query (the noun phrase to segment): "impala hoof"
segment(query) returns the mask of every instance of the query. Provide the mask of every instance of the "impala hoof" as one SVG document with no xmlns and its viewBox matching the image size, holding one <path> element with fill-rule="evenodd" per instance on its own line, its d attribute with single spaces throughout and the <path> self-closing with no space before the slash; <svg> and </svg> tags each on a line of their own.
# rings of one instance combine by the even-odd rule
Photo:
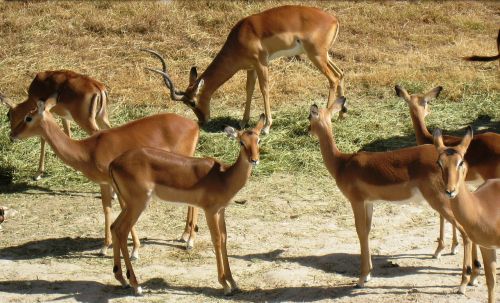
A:
<svg viewBox="0 0 500 303">
<path fill-rule="evenodd" d="M 133 250 L 131 254 L 131 261 L 139 260 L 139 256 L 138 252 L 139 251 Z"/>
<path fill-rule="evenodd" d="M 189 239 L 189 234 L 188 232 L 184 232 L 181 237 L 180 237 L 178 241 L 183 243 L 187 243 Z"/>
<path fill-rule="evenodd" d="M 371 274 L 368 274 L 365 278 L 365 282 L 369 282 L 371 279 Z"/>
<path fill-rule="evenodd" d="M 457 291 L 457 294 L 465 294 L 465 286 L 461 285 Z"/>
<path fill-rule="evenodd" d="M 43 173 L 36 173 L 38 174 L 32 177 L 33 181 L 37 181 L 41 179 L 43 175 Z"/>
<path fill-rule="evenodd" d="M 134 289 L 134 294 L 137 296 L 141 296 L 143 295 L 143 291 L 141 287 L 139 285 L 138 287 Z"/>
<path fill-rule="evenodd" d="M 458 253 L 458 243 L 457 245 L 453 245 L 451 250 L 451 254 L 453 255 L 457 255 Z"/>
<path fill-rule="evenodd" d="M 232 290 L 230 287 L 225 287 L 224 290 L 224 294 L 225 296 L 229 296 L 233 295 Z"/>
<path fill-rule="evenodd" d="M 270 126 L 268 126 L 264 127 L 261 131 L 261 134 L 265 135 L 269 134 L 270 128 Z"/>
<path fill-rule="evenodd" d="M 107 247 L 106 245 L 102 247 L 99 253 L 99 255 L 104 256 L 108 255 L 107 254 L 108 245 Z"/>
<path fill-rule="evenodd" d="M 188 250 L 189 251 L 193 249 L 194 247 L 194 240 L 190 239 L 187 241 L 186 250 Z"/>
<path fill-rule="evenodd" d="M 472 279 L 471 279 L 468 284 L 470 286 L 478 286 L 479 284 L 479 282 L 476 277 Z"/>
</svg>

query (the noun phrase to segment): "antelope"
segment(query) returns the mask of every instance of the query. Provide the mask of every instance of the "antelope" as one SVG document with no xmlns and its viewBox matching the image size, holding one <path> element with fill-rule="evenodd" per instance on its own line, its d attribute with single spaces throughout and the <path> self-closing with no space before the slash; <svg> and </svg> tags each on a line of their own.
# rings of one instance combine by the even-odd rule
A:
<svg viewBox="0 0 500 303">
<path fill-rule="evenodd" d="M 472 241 L 479 245 L 482 253 L 487 286 L 488 290 L 488 303 L 495 303 L 496 265 L 496 248 L 500 248 L 500 179 L 489 179 L 474 192 L 472 193 L 466 188 L 465 182 L 469 167 L 467 159 L 467 151 L 473 141 L 473 135 L 472 128 L 469 127 L 467 132 L 459 144 L 453 147 L 449 147 L 445 145 L 441 131 L 437 128 L 434 133 L 434 145 L 439 155 L 437 163 L 441 170 L 442 174 L 443 183 L 442 189 L 451 200 L 451 208 L 456 219 L 461 224 Z"/>
<path fill-rule="evenodd" d="M 466 159 L 469 164 L 469 172 L 466 177 L 467 183 L 473 186 L 480 184 L 486 180 L 496 178 L 500 178 L 500 135 L 491 132 L 480 134 L 475 136 L 471 142 L 471 146 L 465 156 Z M 439 95 L 442 90 L 441 86 L 436 87 L 424 94 L 410 94 L 402 87 L 398 85 L 395 88 L 397 95 L 405 100 L 410 109 L 410 114 L 416 137 L 417 144 L 433 144 L 433 136 L 428 130 L 425 123 L 425 118 L 430 112 L 428 103 Z M 440 236 L 438 240 L 439 245 L 434 255 L 437 259 L 444 248 L 444 218 L 440 215 Z M 461 138 L 452 136 L 443 136 L 444 144 L 453 146 L 461 143 Z M 455 229 L 453 229 L 453 235 L 452 254 L 456 254 L 457 247 L 458 243 Z M 477 260 L 474 262 L 479 264 Z"/>
<path fill-rule="evenodd" d="M 246 91 L 246 100 L 244 114 L 240 124 L 241 129 L 248 123 L 250 116 L 250 107 L 257 78 L 263 98 L 266 118 L 266 124 L 262 131 L 266 135 L 272 123 L 272 118 L 269 97 L 269 82 L 268 67 L 271 60 L 284 56 L 293 56 L 306 53 L 310 60 L 327 78 L 329 82 L 329 105 L 335 100 L 335 96 L 343 96 L 343 72 L 331 59 L 328 52 L 338 36 L 339 24 L 337 18 L 317 8 L 302 6 L 296 6 L 288 5 L 274 8 L 246 17 L 237 22 L 230 32 L 225 43 L 213 60 L 199 77 L 196 67 L 191 67 L 188 87 L 184 92 L 176 89 L 173 82 L 167 72 L 165 61 L 157 52 L 147 50 L 162 61 L 163 71 L 151 69 L 149 70 L 162 74 L 172 100 L 182 102 L 192 109 L 202 125 L 210 119 L 210 103 L 213 93 L 236 73 L 241 70 L 247 70 Z"/>
<path fill-rule="evenodd" d="M 352 154 L 344 154 L 337 148 L 332 131 L 331 118 L 334 113 L 345 111 L 345 98 L 339 98 L 330 106 L 324 109 L 319 109 L 316 104 L 311 106 L 309 117 L 309 132 L 319 138 L 321 152 L 326 167 L 335 180 L 338 187 L 351 204 L 354 215 L 356 229 L 360 243 L 361 255 L 361 273 L 356 286 L 360 288 L 371 279 L 372 264 L 369 246 L 369 239 L 373 210 L 373 202 L 381 200 L 402 203 L 409 201 L 420 201 L 424 199 L 437 211 L 460 230 L 464 242 L 464 263 L 462 273 L 462 281 L 458 292 L 464 293 L 467 284 L 470 280 L 471 272 L 474 279 L 477 272 L 472 272 L 471 260 L 472 243 L 454 217 L 450 207 L 450 202 L 441 190 L 442 182 L 435 161 L 437 155 L 433 145 L 423 145 L 386 152 L 359 152 Z"/>
<path fill-rule="evenodd" d="M 130 150 L 121 155 L 110 164 L 109 173 L 111 177 L 113 187 L 124 206 L 112 226 L 114 262 L 113 271 L 116 279 L 124 286 L 128 286 L 122 274 L 120 255 L 123 255 L 124 260 L 127 271 L 126 275 L 137 296 L 143 293 L 140 287 L 131 264 L 127 247 L 127 236 L 154 195 L 164 201 L 179 201 L 203 209 L 210 232 L 215 251 L 219 283 L 223 286 L 224 294 L 229 295 L 238 288 L 230 270 L 226 247 L 227 237 L 225 219 L 225 208 L 229 205 L 230 201 L 246 183 L 252 171 L 252 166 L 256 166 L 259 162 L 259 136 L 265 122 L 265 115 L 261 114 L 258 124 L 252 130 L 238 131 L 231 127 L 226 127 L 225 131 L 228 136 L 239 141 L 241 146 L 239 156 L 234 164 L 230 166 L 224 164 L 212 158 L 192 158 L 153 148 L 145 148 Z"/>
<path fill-rule="evenodd" d="M 486 62 L 498 60 L 500 59 L 500 30 L 499 30 L 497 38 L 497 44 L 498 54 L 494 56 L 479 56 L 475 55 L 462 58 L 467 61 L 484 61 Z"/>
<path fill-rule="evenodd" d="M 114 158 L 126 151 L 135 148 L 153 146 L 160 149 L 174 152 L 184 155 L 193 155 L 199 136 L 199 128 L 196 122 L 177 115 L 168 113 L 155 115 L 136 120 L 115 128 L 100 131 L 83 140 L 73 140 L 60 129 L 50 111 L 56 105 L 57 95 L 52 95 L 45 102 L 37 101 L 37 107 L 28 112 L 22 121 L 11 131 L 10 136 L 12 140 L 39 136 L 45 139 L 59 158 L 67 165 L 82 173 L 90 180 L 100 185 L 102 202 L 105 219 L 105 238 L 101 251 L 104 256 L 112 241 L 110 228 L 111 224 L 111 202 L 112 188 L 110 184 L 109 165 Z M 193 222 L 188 222 L 185 227 L 192 226 L 188 246 L 193 245 L 197 220 L 197 210 L 188 210 L 193 213 Z M 134 244 L 133 259 L 138 258 L 139 240 L 134 229 L 132 235 Z"/>
<path fill-rule="evenodd" d="M 9 110 L 7 115 L 10 122 L 11 129 L 14 129 L 24 118 L 28 112 L 35 108 L 37 100 L 44 100 L 55 93 L 58 93 L 59 98 L 57 104 L 52 108 L 52 112 L 56 114 L 62 118 L 64 131 L 71 137 L 70 120 L 75 121 L 89 136 L 101 129 L 106 129 L 110 128 L 107 111 L 107 94 L 105 86 L 100 82 L 87 76 L 69 70 L 41 71 L 35 76 L 28 89 L 28 97 L 24 102 L 17 104 L 0 94 L 0 102 L 6 105 Z M 45 169 L 45 140 L 41 137 L 41 149 L 38 169 L 33 179 L 38 180 L 43 176 Z"/>
</svg>

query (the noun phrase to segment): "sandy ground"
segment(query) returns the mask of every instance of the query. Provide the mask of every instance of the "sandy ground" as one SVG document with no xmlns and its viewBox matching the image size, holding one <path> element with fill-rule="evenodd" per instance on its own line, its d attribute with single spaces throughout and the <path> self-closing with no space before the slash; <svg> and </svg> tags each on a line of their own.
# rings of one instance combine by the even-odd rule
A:
<svg viewBox="0 0 500 303">
<path fill-rule="evenodd" d="M 143 246 L 140 252 L 140 259 L 134 263 L 136 273 L 144 289 L 144 297 L 134 297 L 130 289 L 122 289 L 113 277 L 111 256 L 103 257 L 97 255 L 102 239 L 103 216 L 97 193 L 31 189 L 18 193 L 0 194 L 0 204 L 17 212 L 4 223 L 0 232 L 0 302 L 90 302 L 94 303 L 117 302 L 215 302 L 228 300 L 246 302 L 291 302 L 314 301 L 361 302 L 485 302 L 487 297 L 486 287 L 483 274 L 478 287 L 469 287 L 466 295 L 455 294 L 460 280 L 461 248 L 459 255 L 449 255 L 449 246 L 441 259 L 437 260 L 432 258 L 438 231 L 438 216 L 425 204 L 401 205 L 385 203 L 376 203 L 370 244 L 374 263 L 373 279 L 362 290 L 353 288 L 359 272 L 359 247 L 350 207 L 327 174 L 312 179 L 305 177 L 278 175 L 256 179 L 252 177 L 248 185 L 237 196 L 226 212 L 228 233 L 228 249 L 232 271 L 243 292 L 225 298 L 217 280 L 215 260 L 208 230 L 203 215 L 200 219 L 200 231 L 193 252 L 185 251 L 182 244 L 174 240 L 181 235 L 185 208 L 155 200 L 139 220 L 138 230 Z M 118 206 L 116 202 L 114 210 L 116 215 Z M 449 232 L 446 244 L 450 245 Z"/>
</svg>

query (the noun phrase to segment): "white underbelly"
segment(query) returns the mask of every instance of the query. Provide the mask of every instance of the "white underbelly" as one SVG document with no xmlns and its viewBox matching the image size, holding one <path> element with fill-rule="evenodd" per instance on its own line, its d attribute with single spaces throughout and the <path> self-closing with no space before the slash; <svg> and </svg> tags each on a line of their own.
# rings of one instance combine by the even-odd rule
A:
<svg viewBox="0 0 500 303">
<path fill-rule="evenodd" d="M 400 204 L 418 204 L 425 203 L 425 199 L 422 194 L 418 188 L 413 188 L 411 191 L 411 195 L 407 198 L 405 199 L 393 200 L 389 200 L 375 199 L 371 201 L 375 202 L 388 202 Z"/>
<path fill-rule="evenodd" d="M 301 54 L 305 52 L 303 45 L 300 41 L 301 40 L 296 40 L 296 41 L 293 47 L 289 49 L 280 50 L 276 52 L 269 55 L 268 60 L 270 61 L 280 57 L 290 57 Z"/>
</svg>

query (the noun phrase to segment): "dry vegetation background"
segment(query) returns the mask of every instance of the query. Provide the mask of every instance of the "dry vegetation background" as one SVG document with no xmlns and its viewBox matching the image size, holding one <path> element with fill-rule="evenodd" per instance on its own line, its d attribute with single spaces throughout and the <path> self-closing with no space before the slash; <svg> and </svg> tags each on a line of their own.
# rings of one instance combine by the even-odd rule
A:
<svg viewBox="0 0 500 303">
<path fill-rule="evenodd" d="M 438 85 L 445 86 L 441 96 L 432 105 L 432 113 L 428 118 L 429 126 L 458 131 L 468 124 L 499 132 L 500 107 L 498 63 L 466 63 L 459 58 L 473 54 L 496 55 L 495 40 L 500 22 L 500 3 L 492 1 L 443 1 L 377 2 L 307 1 L 307 5 L 320 7 L 338 17 L 341 23 L 339 36 L 332 49 L 333 59 L 345 72 L 346 96 L 351 107 L 348 119 L 333 124 L 341 149 L 345 151 L 395 149 L 415 143 L 406 103 L 394 96 L 394 84 L 402 84 L 411 92 L 427 90 Z M 150 47 L 164 54 L 172 77 L 179 88 L 186 87 L 190 66 L 195 65 L 202 71 L 219 50 L 232 26 L 243 17 L 278 5 L 301 2 L 261 1 L 257 2 L 201 1 L 85 2 L 81 1 L 31 2 L 0 2 L 0 91 L 19 102 L 25 98 L 28 85 L 38 71 L 64 68 L 87 74 L 105 83 L 109 89 L 111 122 L 115 125 L 161 111 L 171 111 L 195 118 L 190 109 L 170 101 L 159 77 L 142 70 L 146 66 L 158 67 L 158 62 L 137 49 Z M 229 234 L 237 235 L 230 247 L 238 255 L 240 249 L 261 249 L 260 242 L 268 243 L 274 232 L 263 226 L 255 243 L 251 245 L 241 233 L 255 234 L 259 225 L 281 223 L 299 217 L 281 238 L 289 238 L 287 245 L 294 245 L 294 237 L 313 238 L 321 234 L 330 239 L 325 230 L 306 231 L 316 222 L 333 222 L 351 232 L 354 230 L 349 206 L 337 190 L 323 166 L 317 142 L 306 134 L 308 109 L 311 103 L 325 104 L 328 91 L 326 80 L 305 57 L 301 60 L 280 59 L 270 64 L 271 104 L 275 120 L 270 135 L 263 138 L 261 163 L 247 186 L 237 198 L 250 201 L 229 214 Z M 37 264 L 56 264 L 48 268 L 57 272 L 60 260 L 92 268 L 98 282 L 114 285 L 109 259 L 86 258 L 85 250 L 99 243 L 101 235 L 101 211 L 97 200 L 88 203 L 98 188 L 70 169 L 64 166 L 50 153 L 47 165 L 48 177 L 38 182 L 29 181 L 38 159 L 38 140 L 32 139 L 11 144 L 8 139 L 9 127 L 3 118 L 0 125 L 0 204 L 18 210 L 20 214 L 5 223 L 0 236 L 0 255 Z M 222 87 L 212 98 L 212 122 L 202 133 L 197 153 L 233 162 L 238 147 L 218 133 L 224 123 L 236 124 L 243 114 L 245 72 L 240 72 Z M 150 210 L 140 223 L 141 237 L 154 235 L 158 238 L 174 238 L 179 230 L 182 209 L 169 207 Z M 206 279 L 217 289 L 215 267 L 206 228 L 202 229 L 196 252 L 189 254 L 176 250 L 160 258 L 187 267 L 194 264 L 207 265 Z M 263 295 L 257 291 L 240 300 L 258 301 L 327 299 L 335 295 L 320 289 L 309 289 L 310 296 L 284 297 L 272 292 L 273 285 L 258 285 L 262 288 L 272 288 Z M 259 272 L 240 269 L 236 259 L 235 276 L 248 282 L 242 288 L 252 288 L 251 278 Z M 429 210 L 410 222 L 428 225 L 438 222 Z M 263 109 L 260 92 L 256 88 L 252 110 L 254 120 Z M 136 270 L 154 261 L 156 251 L 149 245 L 144 250 L 143 262 Z M 12 292 L 20 287 L 4 282 L 12 279 L 0 270 L 0 288 Z M 358 252 L 357 240 L 352 233 L 348 252 L 355 256 Z M 209 297 L 198 294 L 194 301 L 221 300 L 209 290 Z M 384 206 L 383 210 L 400 214 L 400 207 Z M 68 283 L 66 294 L 80 291 L 75 285 Z M 193 280 L 168 281 L 180 285 L 193 285 Z M 430 247 L 423 252 L 431 254 L 433 234 L 427 236 Z M 73 300 L 93 302 L 89 298 L 70 295 Z M 330 270 L 321 278 L 333 284 Z M 372 237 L 387 235 L 382 226 Z M 119 296 L 125 294 L 105 286 L 105 290 Z M 54 286 L 48 282 L 37 285 L 41 290 Z M 357 275 L 358 267 L 354 266 L 347 281 Z M 157 300 L 177 298 L 172 292 Z M 27 298 L 20 295 L 9 299 L 22 302 Z M 372 300 L 397 300 L 389 295 Z M 184 290 L 204 293 L 203 287 Z M 49 242 L 35 242 L 43 238 L 57 239 Z M 420 297 L 416 294 L 416 299 L 427 301 L 434 297 Z M 149 288 L 164 284 L 149 281 Z M 454 285 L 458 278 L 453 276 L 447 283 Z M 5 117 L 6 109 L 0 107 L 0 116 Z M 81 242 L 82 238 L 92 238 L 93 242 Z M 32 300 L 48 299 L 40 294 Z M 22 286 L 18 293 L 30 292 Z M 48 280 L 41 271 L 39 278 Z M 94 216 L 82 218 L 81 213 Z M 478 294 L 484 296 L 485 286 Z M 327 248 L 334 253 L 335 246 Z"/>
</svg>

